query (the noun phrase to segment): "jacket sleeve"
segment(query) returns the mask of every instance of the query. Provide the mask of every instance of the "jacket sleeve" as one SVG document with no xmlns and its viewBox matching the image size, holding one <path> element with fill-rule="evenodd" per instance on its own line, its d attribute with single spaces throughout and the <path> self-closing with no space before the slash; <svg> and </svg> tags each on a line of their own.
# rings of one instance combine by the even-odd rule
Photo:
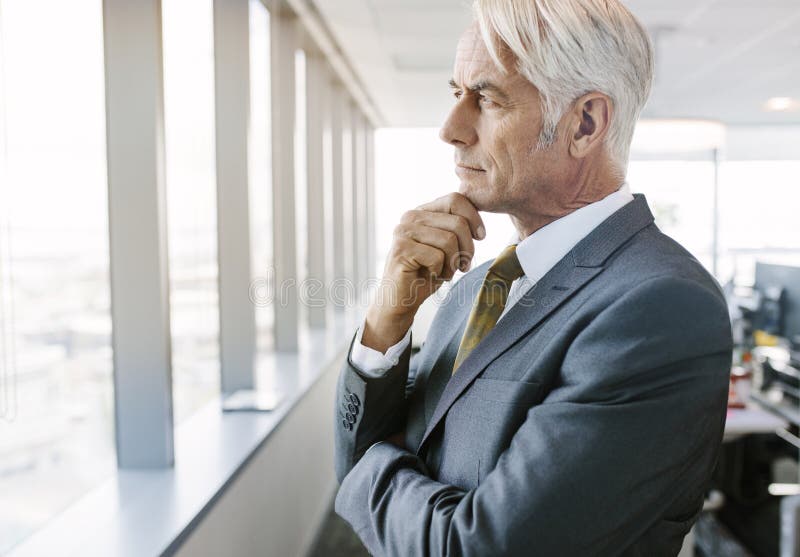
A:
<svg viewBox="0 0 800 557">
<path fill-rule="evenodd" d="M 495 467 L 475 490 L 465 491 L 433 480 L 418 456 L 383 442 L 372 446 L 344 480 L 335 502 L 336 511 L 349 522 L 373 555 L 616 555 L 665 516 L 686 530 L 702 504 L 703 491 L 712 472 L 723 433 L 731 352 L 730 326 L 725 305 L 717 290 L 699 283 L 677 278 L 656 278 L 639 285 L 595 316 L 578 332 L 564 356 L 559 382 L 542 403 L 532 407 Z"/>
<path fill-rule="evenodd" d="M 340 483 L 369 446 L 403 429 L 407 420 L 408 406 L 405 388 L 413 383 L 414 374 L 411 370 L 411 342 L 410 338 L 396 365 L 378 377 L 369 376 L 360 372 L 350 359 L 352 345 L 356 338 L 355 334 L 348 355 L 341 370 L 337 386 L 334 414 L 335 425 L 334 429 L 335 465 L 337 478 Z"/>
</svg>

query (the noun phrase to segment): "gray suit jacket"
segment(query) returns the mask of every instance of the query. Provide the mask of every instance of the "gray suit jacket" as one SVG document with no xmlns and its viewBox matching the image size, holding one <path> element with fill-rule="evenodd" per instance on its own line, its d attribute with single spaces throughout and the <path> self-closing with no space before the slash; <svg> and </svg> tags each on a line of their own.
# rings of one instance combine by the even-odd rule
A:
<svg viewBox="0 0 800 557">
<path fill-rule="evenodd" d="M 643 196 L 638 195 L 587 236 L 508 311 L 451 378 L 451 369 L 472 302 L 489 264 L 476 267 L 453 286 L 438 311 L 425 344 L 411 363 L 409 350 L 383 378 L 366 378 L 347 361 L 340 375 L 336 405 L 336 472 L 341 485 L 335 501 L 335 510 L 350 524 L 373 555 L 674 556 L 699 512 L 717 456 L 724 425 L 732 342 L 726 305 L 717 283 L 685 249 L 659 231 Z M 404 429 L 407 451 L 380 440 Z"/>
</svg>

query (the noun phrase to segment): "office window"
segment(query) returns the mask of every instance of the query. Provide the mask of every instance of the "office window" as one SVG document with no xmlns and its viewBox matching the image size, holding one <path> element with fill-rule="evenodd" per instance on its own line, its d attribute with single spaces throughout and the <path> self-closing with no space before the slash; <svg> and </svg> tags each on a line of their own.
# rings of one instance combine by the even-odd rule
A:
<svg viewBox="0 0 800 557">
<path fill-rule="evenodd" d="M 722 164 L 720 175 L 720 255 L 719 278 L 724 281 L 735 275 L 738 283 L 749 284 L 753 282 L 756 260 L 785 265 L 800 266 L 800 219 L 797 212 L 800 207 L 800 161 L 729 161 Z"/>
<path fill-rule="evenodd" d="M 656 223 L 663 232 L 677 241 L 690 252 L 711 272 L 713 262 L 714 175 L 714 164 L 710 161 L 632 161 L 629 165 L 627 179 L 633 193 L 644 193 L 655 217 Z"/>
<path fill-rule="evenodd" d="M 270 14 L 260 0 L 250 0 L 250 130 L 248 159 L 249 163 L 249 189 L 251 236 L 251 271 L 252 275 L 251 298 L 255 305 L 257 344 L 258 355 L 270 354 L 274 346 L 273 331 L 274 314 L 270 305 L 271 285 L 273 279 L 272 218 L 272 189 L 271 80 L 270 41 Z"/>
<path fill-rule="evenodd" d="M 217 270 L 214 77 L 212 0 L 163 0 L 163 31 L 167 203 L 172 346 L 174 416 L 177 424 L 220 392 L 218 283 Z"/>
<path fill-rule="evenodd" d="M 110 476 L 115 470 L 105 135 L 102 13 L 100 0 L 43 0 L 35 2 L 0 0 L 0 201 L 4 217 L 0 225 L 0 451 L 0 553 L 5 553 L 89 490 Z"/>
</svg>

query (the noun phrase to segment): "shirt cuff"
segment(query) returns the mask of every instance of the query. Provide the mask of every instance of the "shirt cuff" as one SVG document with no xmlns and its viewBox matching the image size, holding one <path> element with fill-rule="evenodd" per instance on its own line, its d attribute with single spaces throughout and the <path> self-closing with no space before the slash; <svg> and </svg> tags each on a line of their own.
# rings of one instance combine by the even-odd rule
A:
<svg viewBox="0 0 800 557">
<path fill-rule="evenodd" d="M 364 326 L 363 324 L 357 331 L 355 340 L 352 346 L 350 354 L 350 362 L 359 372 L 368 377 L 377 378 L 383 376 L 385 372 L 397 365 L 402 354 L 410 342 L 411 327 L 407 332 L 403 338 L 397 343 L 387 349 L 384 354 L 374 349 L 367 347 L 362 344 L 362 337 Z"/>
</svg>

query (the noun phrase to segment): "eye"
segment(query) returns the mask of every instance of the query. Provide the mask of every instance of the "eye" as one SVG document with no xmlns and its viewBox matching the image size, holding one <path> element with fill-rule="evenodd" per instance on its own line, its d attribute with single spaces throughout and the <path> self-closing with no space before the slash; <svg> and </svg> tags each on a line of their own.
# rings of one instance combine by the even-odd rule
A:
<svg viewBox="0 0 800 557">
<path fill-rule="evenodd" d="M 453 90 L 452 93 L 455 99 L 460 99 L 462 95 L 463 94 L 461 90 Z"/>
<path fill-rule="evenodd" d="M 480 95 L 479 96 L 479 103 L 480 105 L 488 108 L 492 108 L 497 106 L 497 104 L 491 99 L 482 94 Z"/>
</svg>

